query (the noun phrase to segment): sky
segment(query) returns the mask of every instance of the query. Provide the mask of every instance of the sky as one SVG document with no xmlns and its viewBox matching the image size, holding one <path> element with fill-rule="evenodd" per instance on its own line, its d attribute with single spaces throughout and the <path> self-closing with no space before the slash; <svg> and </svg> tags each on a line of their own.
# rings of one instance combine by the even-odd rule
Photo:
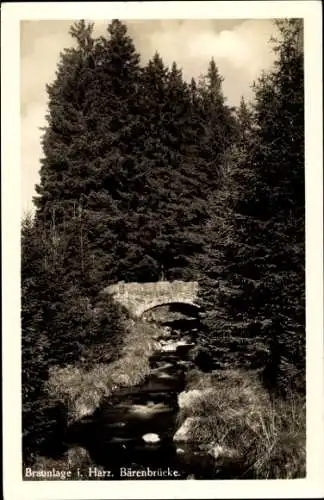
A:
<svg viewBox="0 0 324 500">
<path fill-rule="evenodd" d="M 182 69 L 184 77 L 189 80 L 206 72 L 210 60 L 213 56 L 223 78 L 223 90 L 229 104 L 237 106 L 242 95 L 248 99 L 251 94 L 251 83 L 260 76 L 261 71 L 270 68 L 273 62 L 273 54 L 269 40 L 275 33 L 275 27 L 271 19 L 232 19 L 228 20 L 216 19 L 200 20 L 190 19 L 184 20 L 138 20 L 124 21 L 144 64 L 157 50 L 166 64 L 170 65 L 175 60 Z M 39 161 L 42 155 L 40 142 L 41 132 L 40 127 L 45 126 L 45 116 L 47 109 L 47 98 L 45 85 L 53 80 L 60 52 L 66 47 L 72 46 L 73 42 L 68 32 L 73 20 L 21 21 L 20 39 L 21 69 L 20 78 L 21 104 L 21 208 L 22 214 L 32 209 L 32 200 L 35 184 L 39 182 Z M 95 21 L 94 35 L 104 35 L 108 21 Z"/>
</svg>

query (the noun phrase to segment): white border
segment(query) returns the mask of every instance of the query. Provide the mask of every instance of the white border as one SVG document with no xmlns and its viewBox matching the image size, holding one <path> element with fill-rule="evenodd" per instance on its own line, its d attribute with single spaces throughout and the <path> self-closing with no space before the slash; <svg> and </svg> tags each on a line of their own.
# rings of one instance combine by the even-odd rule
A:
<svg viewBox="0 0 324 500">
<path fill-rule="evenodd" d="M 76 3 L 6 3 L 2 5 L 1 33 L 2 87 L 2 186 L 3 326 L 3 353 L 4 491 L 6 500 L 20 500 L 125 498 L 304 498 L 309 497 L 318 498 L 324 496 L 324 487 L 322 470 L 324 461 L 324 413 L 323 396 L 324 392 L 323 349 L 323 242 L 322 107 L 322 43 L 321 2 L 307 1 L 193 2 Z M 20 20 L 72 19 L 78 18 L 95 19 L 105 18 L 136 19 L 184 19 L 233 18 L 246 19 L 279 17 L 303 17 L 305 22 L 306 168 L 306 261 L 307 331 L 307 479 L 294 480 L 212 481 L 187 480 L 171 481 L 61 482 L 24 482 L 21 478 L 21 450 L 20 351 L 20 178 L 20 83 L 19 75 L 20 37 L 19 26 Z"/>
</svg>

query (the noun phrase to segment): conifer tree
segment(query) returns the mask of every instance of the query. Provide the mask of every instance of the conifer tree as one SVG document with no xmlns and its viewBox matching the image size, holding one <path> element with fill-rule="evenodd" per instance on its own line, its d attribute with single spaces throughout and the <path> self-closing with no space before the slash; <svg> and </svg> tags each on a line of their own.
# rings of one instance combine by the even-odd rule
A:
<svg viewBox="0 0 324 500">
<path fill-rule="evenodd" d="M 220 243 L 213 246 L 209 276 L 217 281 L 217 274 L 226 286 L 204 288 L 204 299 L 210 311 L 221 308 L 223 315 L 222 331 L 228 332 L 229 337 L 251 338 L 251 353 L 246 347 L 235 359 L 243 364 L 248 363 L 251 356 L 266 364 L 265 380 L 269 386 L 284 388 L 288 386 L 303 388 L 304 366 L 304 207 L 303 56 L 300 42 L 301 28 L 299 21 L 291 20 L 277 23 L 282 39 L 275 41 L 276 61 L 273 70 L 262 75 L 254 88 L 255 101 L 253 106 L 252 123 L 243 102 L 238 113 L 239 142 L 229 157 L 228 180 L 224 198 L 225 216 L 212 224 Z M 219 327 L 219 322 L 211 312 L 206 321 L 212 333 Z M 262 355 L 257 354 L 257 346 L 261 342 Z M 267 363 L 264 344 L 270 353 Z"/>
<path fill-rule="evenodd" d="M 80 256 L 75 259 L 79 244 L 71 240 L 71 231 L 68 230 L 66 238 L 62 230 L 59 237 L 54 227 L 48 228 L 29 217 L 22 222 L 22 296 L 21 300 L 22 352 L 22 429 L 25 465 L 32 462 L 35 453 L 41 454 L 44 447 L 48 450 L 49 442 L 60 442 L 66 423 L 66 409 L 61 402 L 50 395 L 46 386 L 50 368 L 72 364 L 78 364 L 84 367 L 91 367 L 96 363 L 107 362 L 118 355 L 123 336 L 123 328 L 121 320 L 121 312 L 110 299 L 104 301 L 98 297 L 91 301 L 80 277 L 70 267 L 74 260 L 79 260 Z M 84 262 L 86 275 L 87 263 Z M 75 219 L 74 223 L 78 225 L 79 221 Z"/>
<path fill-rule="evenodd" d="M 255 156 L 255 162 L 262 167 L 262 193 L 265 216 L 268 222 L 265 229 L 270 254 L 267 268 L 263 278 L 263 295 L 267 301 L 269 318 L 273 321 L 270 339 L 271 355 L 265 379 L 267 383 L 276 387 L 283 391 L 290 387 L 304 390 L 305 376 L 305 232 L 304 131 L 304 80 L 303 57 L 303 26 L 299 19 L 277 21 L 279 37 L 274 43 L 274 48 L 277 58 L 273 72 L 268 77 L 264 76 L 256 87 L 256 114 L 258 126 L 258 136 L 263 147 L 258 150 Z"/>
<path fill-rule="evenodd" d="M 203 130 L 200 141 L 200 154 L 205 163 L 205 167 L 209 181 L 210 190 L 213 191 L 219 187 L 219 177 L 223 175 L 224 156 L 235 137 L 235 120 L 231 109 L 226 103 L 222 88 L 223 77 L 220 74 L 214 59 L 212 59 L 209 64 L 207 74 L 200 79 L 198 87 L 198 101 L 196 98 L 197 110 L 203 125 Z"/>
<path fill-rule="evenodd" d="M 133 231 L 129 231 L 132 250 L 127 253 L 127 258 L 133 259 L 132 264 L 128 261 L 124 268 L 132 268 L 136 275 L 133 279 L 155 280 L 162 276 L 166 279 L 183 278 L 188 279 L 192 277 L 191 260 L 193 255 L 202 251 L 202 241 L 200 231 L 200 225 L 206 213 L 206 189 L 210 184 L 203 159 L 201 158 L 197 130 L 193 121 L 194 113 L 189 87 L 183 80 L 182 73 L 174 62 L 170 70 L 166 68 L 159 54 L 155 54 L 143 71 L 143 87 L 144 91 L 142 108 L 145 127 L 141 151 L 136 164 L 136 174 L 132 180 L 133 202 L 134 213 L 125 224 L 129 223 Z"/>
<path fill-rule="evenodd" d="M 137 88 L 139 81 L 139 57 L 123 23 L 115 19 L 107 28 L 107 37 L 92 38 L 93 25 L 80 21 L 71 26 L 70 33 L 76 41 L 76 48 L 68 49 L 62 54 L 55 81 L 47 87 L 49 102 L 48 124 L 43 139 L 44 157 L 41 170 L 41 182 L 37 189 L 39 196 L 35 198 L 37 220 L 43 219 L 49 227 L 55 218 L 56 232 L 63 241 L 69 240 L 81 258 L 77 259 L 70 255 L 71 274 L 89 288 L 92 275 L 92 285 L 101 280 L 117 279 L 119 271 L 113 245 L 120 236 L 120 227 L 129 207 L 129 176 L 133 176 L 134 152 L 138 146 L 136 139 L 136 128 L 139 121 L 137 100 Z M 85 269 L 88 276 L 84 276 Z"/>
<path fill-rule="evenodd" d="M 96 137 L 96 155 L 94 166 L 97 189 L 103 201 L 106 194 L 108 207 L 111 203 L 111 198 L 117 201 L 120 209 L 129 209 L 128 181 L 134 167 L 134 151 L 138 145 L 136 141 L 136 128 L 140 119 L 139 115 L 138 92 L 140 73 L 139 56 L 135 49 L 133 42 L 128 35 L 126 26 L 118 20 L 113 20 L 108 27 L 106 37 L 101 37 L 96 41 L 95 48 L 96 71 L 91 85 L 91 100 L 90 113 L 93 126 L 93 132 Z"/>
<path fill-rule="evenodd" d="M 138 138 L 142 129 L 139 101 L 141 74 L 139 63 L 139 55 L 136 51 L 132 40 L 128 35 L 126 25 L 118 20 L 112 20 L 107 29 L 107 36 L 99 38 L 96 42 L 94 52 L 96 68 L 89 90 L 91 100 L 89 107 L 94 138 L 92 143 L 96 153 L 95 159 L 91 162 L 92 178 L 95 184 L 84 203 L 84 218 L 87 223 L 89 247 L 91 255 L 91 274 L 95 283 L 114 281 L 124 278 L 123 274 L 124 268 L 122 264 L 123 247 L 128 248 L 127 241 L 128 227 L 125 227 L 132 209 L 134 195 L 131 188 L 131 184 L 141 143 Z"/>
<path fill-rule="evenodd" d="M 48 256 L 44 250 L 47 241 L 39 226 L 34 223 L 31 216 L 27 216 L 22 220 L 21 241 L 22 256 L 21 277 L 21 327 L 22 381 L 22 424 L 23 460 L 25 465 L 32 465 L 35 454 L 41 454 L 44 445 L 51 437 L 57 433 L 65 418 L 64 411 L 58 412 L 59 402 L 55 400 L 49 401 L 45 385 L 48 377 L 48 369 L 51 350 L 51 337 L 49 327 L 55 318 L 54 310 L 57 306 L 60 290 L 58 281 L 60 277 L 50 273 L 48 269 Z"/>
<path fill-rule="evenodd" d="M 36 188 L 37 196 L 33 199 L 37 209 L 36 217 L 49 224 L 55 210 L 56 225 L 72 215 L 73 209 L 86 189 L 89 176 L 88 164 L 91 153 L 89 138 L 89 130 L 86 113 L 87 91 L 88 85 L 92 78 L 93 62 L 92 52 L 93 48 L 92 25 L 80 20 L 71 27 L 70 34 L 76 42 L 76 48 L 65 49 L 61 54 L 54 82 L 46 87 L 49 98 L 47 121 L 42 141 L 44 156 L 41 161 L 40 183 Z"/>
</svg>

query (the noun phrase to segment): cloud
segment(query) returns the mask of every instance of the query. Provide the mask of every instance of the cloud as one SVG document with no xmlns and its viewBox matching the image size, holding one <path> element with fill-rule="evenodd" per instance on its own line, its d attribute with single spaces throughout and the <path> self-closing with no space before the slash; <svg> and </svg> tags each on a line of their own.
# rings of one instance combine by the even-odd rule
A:
<svg viewBox="0 0 324 500">
<path fill-rule="evenodd" d="M 192 77 L 198 78 L 201 74 L 206 73 L 209 61 L 213 56 L 218 66 L 220 73 L 224 78 L 223 89 L 229 103 L 235 105 L 239 103 L 241 95 L 250 96 L 250 86 L 253 80 L 257 78 L 261 70 L 269 68 L 273 61 L 273 54 L 268 41 L 274 33 L 274 27 L 271 20 L 133 20 L 127 22 L 129 33 L 132 37 L 144 63 L 158 51 L 167 65 L 171 65 L 174 59 L 182 69 L 184 77 L 188 80 Z M 22 210 L 33 207 L 31 202 L 34 191 L 34 186 L 38 181 L 39 160 L 41 156 L 40 135 L 39 127 L 44 126 L 47 101 L 45 86 L 53 80 L 60 52 L 63 48 L 73 45 L 73 41 L 67 32 L 73 20 L 64 21 L 32 21 L 22 22 L 21 31 L 21 98 Z M 106 33 L 107 21 L 95 21 L 95 36 Z"/>
<path fill-rule="evenodd" d="M 269 68 L 273 61 L 273 55 L 269 41 L 270 37 L 274 34 L 274 26 L 271 20 L 246 20 L 241 22 L 233 27 L 233 23 L 229 22 L 231 29 L 226 26 L 226 21 L 220 21 L 224 29 L 218 30 L 216 20 L 200 21 L 187 20 L 183 21 L 166 21 L 156 22 L 156 30 L 145 32 L 145 26 L 141 26 L 141 30 L 131 27 L 137 47 L 142 55 L 144 62 L 154 54 L 155 50 L 159 51 L 166 64 L 171 65 L 174 59 L 182 69 L 185 78 L 198 77 L 206 72 L 210 58 L 214 58 L 224 79 L 223 89 L 230 103 L 234 105 L 238 104 L 242 94 L 248 96 L 250 92 L 250 85 L 258 76 L 263 69 Z"/>
</svg>

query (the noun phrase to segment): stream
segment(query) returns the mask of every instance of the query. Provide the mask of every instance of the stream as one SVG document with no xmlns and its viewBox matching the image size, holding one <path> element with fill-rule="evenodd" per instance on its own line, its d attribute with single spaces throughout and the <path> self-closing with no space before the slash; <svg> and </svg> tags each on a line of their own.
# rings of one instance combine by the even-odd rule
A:
<svg viewBox="0 0 324 500">
<path fill-rule="evenodd" d="M 206 479 L 215 478 L 213 459 L 192 445 L 174 442 L 173 437 L 180 425 L 177 421 L 178 408 L 177 397 L 185 389 L 185 373 L 192 364 L 188 355 L 190 347 L 180 331 L 173 331 L 168 341 L 161 341 L 160 349 L 154 352 L 150 359 L 151 373 L 143 382 L 136 386 L 119 389 L 103 402 L 94 414 L 73 425 L 69 433 L 69 441 L 75 446 L 80 446 L 86 449 L 94 463 L 112 473 L 104 479 L 184 479 L 189 478 Z M 147 442 L 142 437 L 151 433 L 147 438 L 158 442 Z M 147 471 L 142 473 L 136 471 Z"/>
</svg>

